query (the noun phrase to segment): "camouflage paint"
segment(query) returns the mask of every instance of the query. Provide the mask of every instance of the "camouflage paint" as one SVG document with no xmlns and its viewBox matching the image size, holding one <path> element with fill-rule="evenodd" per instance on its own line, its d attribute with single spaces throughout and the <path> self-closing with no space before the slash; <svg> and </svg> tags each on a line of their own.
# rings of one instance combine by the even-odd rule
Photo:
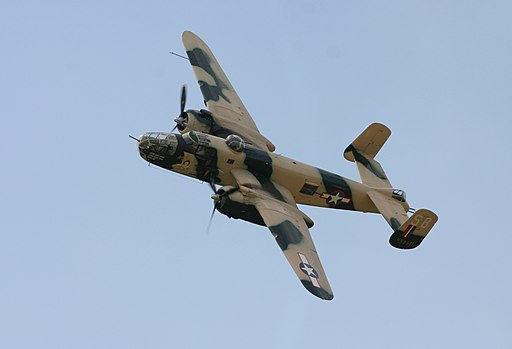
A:
<svg viewBox="0 0 512 349">
<path fill-rule="evenodd" d="M 287 220 L 278 225 L 269 227 L 270 230 L 274 236 L 280 248 L 284 251 L 288 249 L 289 244 L 298 244 L 302 241 L 303 237 L 302 233 L 296 228 L 294 224 Z"/>
<path fill-rule="evenodd" d="M 267 192 L 273 197 L 283 202 L 287 202 L 287 201 L 283 195 L 270 180 L 268 180 L 262 183 L 262 189 Z"/>
<path fill-rule="evenodd" d="M 215 101 L 219 101 L 220 97 L 221 97 L 230 104 L 231 102 L 228 97 L 224 94 L 223 89 L 229 89 L 227 85 L 220 79 L 216 75 L 211 65 L 211 60 L 209 56 L 200 48 L 193 48 L 195 49 L 186 52 L 189 58 L 191 65 L 202 68 L 204 70 L 212 77 L 215 82 L 215 85 L 209 85 L 206 81 L 200 80 L 198 82 L 204 98 L 206 102 L 211 100 Z"/>
<path fill-rule="evenodd" d="M 214 148 L 199 145 L 195 153 L 195 157 L 197 160 L 197 166 L 196 168 L 197 178 L 205 182 L 209 182 L 213 179 L 214 183 L 219 183 L 222 181 L 218 178 L 219 170 L 217 164 L 217 150 Z"/>
<path fill-rule="evenodd" d="M 424 239 L 424 236 L 420 236 L 412 234 L 407 235 L 407 237 L 403 237 L 404 232 L 399 230 L 398 230 L 390 236 L 389 242 L 392 246 L 401 249 L 412 249 L 418 247 Z"/>
<path fill-rule="evenodd" d="M 273 171 L 273 161 L 270 153 L 247 145 L 244 150 L 245 158 L 244 164 L 247 166 L 247 170 L 255 176 L 262 185 L 262 189 L 269 193 L 270 195 L 283 202 L 287 202 L 282 194 L 275 186 L 272 182 L 271 179 Z"/>
<path fill-rule="evenodd" d="M 401 224 L 397 218 L 393 217 L 390 220 L 390 224 L 393 230 L 396 231 L 401 227 Z"/>
<path fill-rule="evenodd" d="M 191 112 L 196 125 L 206 126 L 204 131 L 222 138 L 194 135 L 197 145 L 186 145 L 185 153 L 180 156 L 170 159 L 171 163 L 184 159 L 181 164 L 165 168 L 203 180 L 240 188 L 225 198 L 218 210 L 230 217 L 243 219 L 269 228 L 304 287 L 313 294 L 323 299 L 333 299 L 333 295 L 321 264 L 303 214 L 296 206 L 296 202 L 310 205 L 368 212 L 378 212 L 379 195 L 373 195 L 377 201 L 370 200 L 373 192 L 384 196 L 384 203 L 388 193 L 381 190 L 381 183 L 373 181 L 373 176 L 387 182 L 383 169 L 373 158 L 390 135 L 390 130 L 382 124 L 372 124 L 346 150 L 345 159 L 358 162 L 361 178 L 369 172 L 371 180 L 361 183 L 344 178 L 338 175 L 267 152 L 275 150 L 275 146 L 262 135 L 208 47 L 196 34 L 187 31 L 183 33 L 183 42 L 209 111 Z M 422 236 L 412 234 L 411 224 L 402 232 L 399 220 L 389 213 L 389 204 L 385 204 L 383 214 L 395 231 L 390 239 L 390 244 L 398 248 L 413 248 L 419 245 L 438 218 L 430 211 L 421 209 L 415 213 L 418 226 L 424 229 Z M 230 134 L 237 134 L 256 148 L 248 147 L 235 155 L 222 139 Z M 307 182 L 318 184 L 318 191 L 310 194 L 300 191 Z M 356 149 L 370 149 L 369 158 Z M 242 190 L 245 181 L 252 185 Z M 305 263 L 311 268 L 304 269 Z M 304 274 L 310 279 L 305 281 Z M 347 150 L 353 153 L 347 156 Z"/>
<path fill-rule="evenodd" d="M 245 147 L 244 151 L 246 158 L 244 162 L 248 169 L 260 182 L 264 182 L 269 180 L 272 175 L 273 170 L 272 165 L 272 159 L 268 152 L 264 151 L 251 147 Z"/>
<path fill-rule="evenodd" d="M 311 281 L 307 280 L 303 280 L 301 279 L 300 281 L 307 290 L 318 297 L 322 299 L 328 300 L 332 300 L 334 297 L 333 295 L 322 288 L 318 288 L 313 285 Z"/>
<path fill-rule="evenodd" d="M 191 109 L 186 111 L 188 115 L 187 127 L 178 130 L 183 134 L 193 130 L 195 131 L 199 131 L 213 135 L 221 138 L 225 138 L 228 136 L 236 133 L 229 129 L 221 126 L 215 122 L 215 119 L 212 113 L 208 111 L 203 109 L 199 110 L 193 110 Z"/>
<path fill-rule="evenodd" d="M 256 208 L 250 205 L 245 205 L 232 200 L 228 196 L 223 199 L 222 203 L 216 206 L 217 210 L 221 213 L 225 215 L 230 218 L 239 219 L 253 223 L 261 226 L 265 226 L 263 219 Z"/>
<path fill-rule="evenodd" d="M 211 129 L 215 123 L 214 122 L 211 114 L 206 114 L 201 111 L 195 110 L 186 110 L 187 114 L 189 114 L 189 124 L 191 123 L 190 120 L 190 115 L 191 115 L 196 119 L 198 123 L 200 123 L 204 128 Z M 196 131 L 200 128 L 194 128 Z"/>
<path fill-rule="evenodd" d="M 338 191 L 342 192 L 344 198 L 350 199 L 350 203 L 343 203 L 337 206 L 330 207 L 333 208 L 351 210 L 355 210 L 354 205 L 352 194 L 352 190 L 343 177 L 321 169 L 318 169 L 327 193 L 332 193 Z"/>
<path fill-rule="evenodd" d="M 383 172 L 378 168 L 371 163 L 365 156 L 360 153 L 351 145 L 345 150 L 345 152 L 350 151 L 351 151 L 354 156 L 355 161 L 356 161 L 360 163 L 376 176 L 381 179 L 383 180 L 387 180 L 387 178 Z"/>
</svg>

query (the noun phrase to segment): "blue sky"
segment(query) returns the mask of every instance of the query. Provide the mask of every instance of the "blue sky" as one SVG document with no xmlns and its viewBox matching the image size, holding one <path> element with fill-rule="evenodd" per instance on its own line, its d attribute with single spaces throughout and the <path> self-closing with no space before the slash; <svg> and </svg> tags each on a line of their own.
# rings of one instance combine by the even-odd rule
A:
<svg viewBox="0 0 512 349">
<path fill-rule="evenodd" d="M 261 1 L 257 2 L 97 1 L 1 2 L 0 7 L 0 111 L 3 134 L 0 215 L 0 347 L 5 348 L 257 348 L 270 347 L 433 348 L 511 348 L 511 259 L 508 222 L 512 94 L 512 43 L 511 4 L 507 1 Z M 378 157 L 395 187 L 406 190 L 412 207 L 432 209 L 441 217 L 437 225 L 418 250 L 400 251 L 387 244 L 391 231 L 381 216 L 302 207 L 316 221 L 312 234 L 336 297 L 326 303 L 310 295 L 297 280 L 270 233 L 264 228 L 216 215 L 210 232 L 205 232 L 212 206 L 209 186 L 144 164 L 129 136 L 148 131 L 169 131 L 179 111 L 180 84 L 189 84 L 188 108 L 202 108 L 202 98 L 188 62 L 170 55 L 169 51 L 183 52 L 180 32 L 190 29 L 208 42 L 263 134 L 275 143 L 277 152 L 357 180 L 356 167 L 342 158 L 342 150 L 371 122 L 382 122 L 394 132 Z"/>
</svg>

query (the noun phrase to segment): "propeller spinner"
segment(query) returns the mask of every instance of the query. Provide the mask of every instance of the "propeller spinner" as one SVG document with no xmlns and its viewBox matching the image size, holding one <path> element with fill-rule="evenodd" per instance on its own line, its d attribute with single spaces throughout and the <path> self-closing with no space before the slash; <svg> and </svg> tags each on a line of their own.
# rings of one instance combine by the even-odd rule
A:
<svg viewBox="0 0 512 349">
<path fill-rule="evenodd" d="M 227 190 L 223 189 L 225 188 L 220 188 L 219 190 L 215 190 L 215 185 L 211 184 L 212 190 L 213 188 L 214 193 L 211 197 L 213 201 L 213 208 L 208 225 L 207 229 L 207 233 L 210 229 L 211 225 L 214 215 L 218 208 L 222 206 L 229 195 L 235 192 L 240 189 L 237 187 L 233 187 Z"/>
</svg>

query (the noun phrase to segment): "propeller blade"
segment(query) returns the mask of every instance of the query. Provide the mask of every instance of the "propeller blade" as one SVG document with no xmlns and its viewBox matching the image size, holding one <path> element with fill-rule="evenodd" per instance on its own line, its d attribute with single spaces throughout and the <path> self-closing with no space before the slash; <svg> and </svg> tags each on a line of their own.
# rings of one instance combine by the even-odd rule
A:
<svg viewBox="0 0 512 349">
<path fill-rule="evenodd" d="M 214 201 L 214 205 L 213 210 L 210 217 L 206 232 L 208 233 L 210 230 L 214 215 L 216 211 L 216 204 Z"/>
<path fill-rule="evenodd" d="M 187 87 L 186 89 L 186 84 L 184 84 L 182 85 L 181 96 L 181 105 L 180 114 L 183 114 L 185 110 L 186 100 L 187 95 L 186 93 Z"/>
<path fill-rule="evenodd" d="M 187 92 L 186 84 L 183 84 L 182 86 L 180 100 L 180 114 L 173 120 L 176 124 L 176 126 L 172 129 L 171 133 L 175 131 L 176 127 L 177 128 L 181 131 L 185 130 L 187 126 L 188 119 L 188 115 L 185 111 Z"/>
<path fill-rule="evenodd" d="M 215 176 L 212 174 L 210 177 L 209 184 L 214 193 L 215 195 L 217 191 L 215 184 Z"/>
<path fill-rule="evenodd" d="M 235 192 L 239 190 L 239 188 L 238 187 L 234 187 L 224 192 L 222 188 L 217 191 L 214 190 L 214 194 L 210 197 L 212 198 L 214 207 L 208 224 L 207 231 L 207 233 L 210 229 L 213 218 L 215 213 L 217 209 L 217 207 L 222 207 L 224 198 Z M 212 180 L 211 182 L 210 182 L 213 187 L 212 190 L 215 186 L 215 185 Z"/>
</svg>

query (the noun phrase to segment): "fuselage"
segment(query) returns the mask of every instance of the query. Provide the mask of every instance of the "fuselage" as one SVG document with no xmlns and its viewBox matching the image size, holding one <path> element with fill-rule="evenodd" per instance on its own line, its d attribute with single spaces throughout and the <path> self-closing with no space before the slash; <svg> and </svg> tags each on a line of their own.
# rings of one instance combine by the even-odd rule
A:
<svg viewBox="0 0 512 349">
<path fill-rule="evenodd" d="M 295 203 L 329 208 L 378 213 L 379 212 L 366 193 L 374 189 L 363 184 L 290 158 L 259 149 L 244 143 L 238 136 L 230 136 L 225 139 L 203 133 L 191 131 L 183 134 L 173 134 L 157 132 L 144 134 L 139 141 L 139 152 L 144 159 L 160 167 L 191 177 L 214 184 L 224 186 L 238 186 L 237 182 L 231 173 L 237 169 L 243 169 L 248 171 L 262 184 L 264 189 L 275 196 L 291 194 Z M 382 189 L 389 192 L 391 197 L 391 189 Z M 405 202 L 404 207 L 409 208 Z"/>
</svg>

